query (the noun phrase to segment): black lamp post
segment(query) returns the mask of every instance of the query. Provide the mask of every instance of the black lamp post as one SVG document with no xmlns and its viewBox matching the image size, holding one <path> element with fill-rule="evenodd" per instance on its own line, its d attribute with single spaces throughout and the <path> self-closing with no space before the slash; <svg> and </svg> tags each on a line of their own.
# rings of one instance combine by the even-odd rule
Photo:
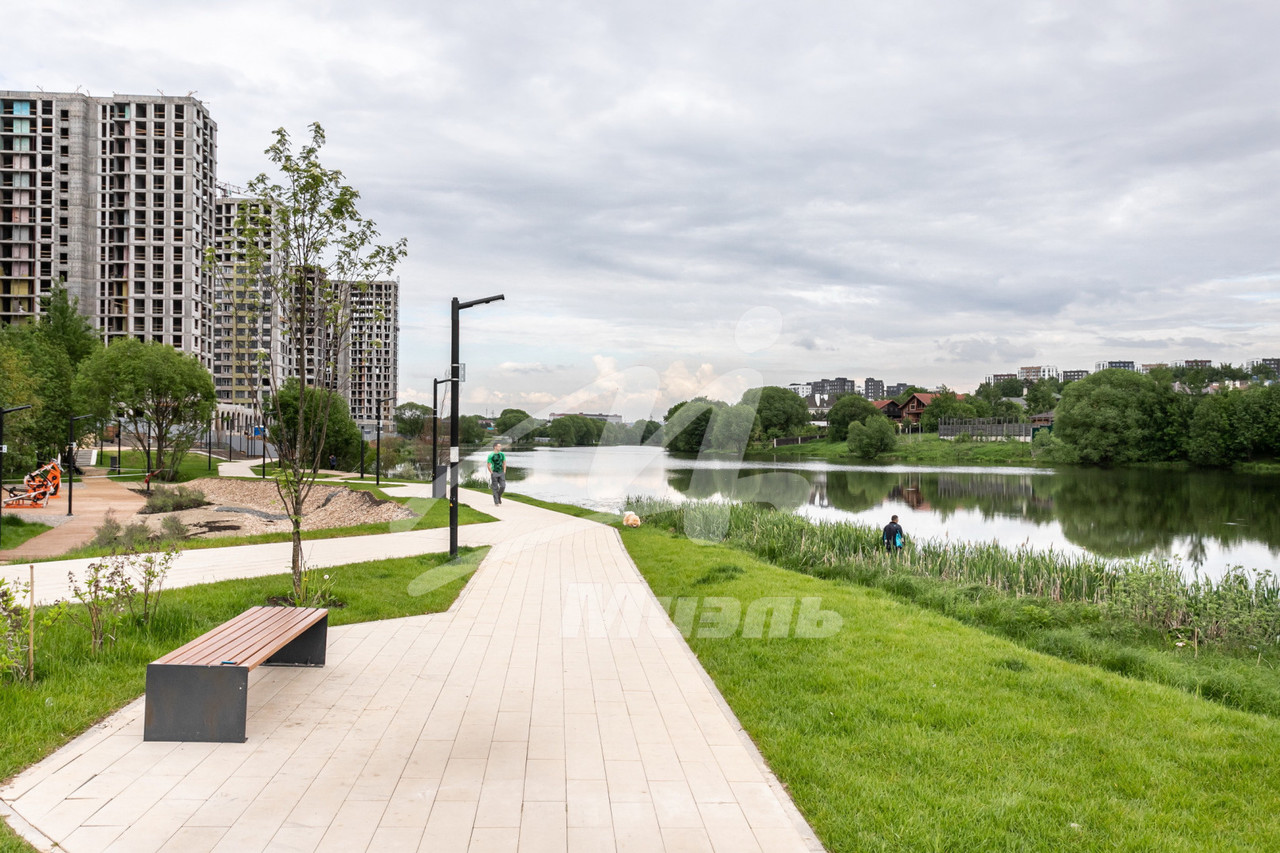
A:
<svg viewBox="0 0 1280 853">
<path fill-rule="evenodd" d="M 456 296 L 451 301 L 451 414 L 450 437 L 450 558 L 456 558 L 458 554 L 458 473 L 460 462 L 459 437 L 460 363 L 459 332 L 459 315 L 461 310 L 475 306 L 505 299 L 503 293 L 493 296 L 461 303 Z"/>
<path fill-rule="evenodd" d="M 3 453 L 7 453 L 7 447 L 5 447 L 3 442 L 4 426 L 4 416 L 10 413 L 32 408 L 31 404 L 16 407 L 6 408 L 0 407 L 0 461 L 3 457 Z M 0 542 L 2 542 L 2 522 L 3 500 L 0 500 Z M 0 462 L 0 487 L 3 483 L 3 477 L 2 473 L 3 467 L 2 462 Z"/>
<path fill-rule="evenodd" d="M 437 436 L 439 419 L 438 412 L 437 390 L 440 385 L 448 383 L 450 379 L 433 379 L 432 432 L 432 455 L 431 459 L 432 493 L 433 498 L 443 497 L 445 482 L 439 481 L 440 467 L 438 460 L 438 440 Z"/>
<path fill-rule="evenodd" d="M 376 461 L 375 465 L 376 477 L 376 485 L 380 485 L 380 447 L 382 428 L 382 419 L 383 405 L 393 398 L 382 398 L 377 400 L 377 409 L 378 413 L 376 447 Z"/>
<path fill-rule="evenodd" d="M 67 516 L 72 516 L 73 496 L 73 490 L 75 478 L 76 463 L 75 456 L 75 448 L 74 425 L 75 421 L 94 416 L 86 414 L 78 416 L 69 416 L 68 447 L 68 505 Z"/>
</svg>

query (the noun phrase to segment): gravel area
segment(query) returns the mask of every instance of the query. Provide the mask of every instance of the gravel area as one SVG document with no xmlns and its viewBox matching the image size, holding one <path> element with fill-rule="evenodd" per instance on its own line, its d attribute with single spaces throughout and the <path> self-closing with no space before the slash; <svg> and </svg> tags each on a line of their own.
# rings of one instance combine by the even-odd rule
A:
<svg viewBox="0 0 1280 853">
<path fill-rule="evenodd" d="M 270 532 L 288 532 L 291 528 L 274 482 L 211 478 L 190 481 L 184 486 L 203 492 L 209 506 L 173 513 L 136 516 L 143 521 L 158 531 L 165 518 L 173 515 L 187 525 L 193 537 L 238 536 Z M 303 529 L 309 530 L 369 523 L 388 523 L 413 517 L 413 513 L 398 503 L 378 499 L 368 492 L 317 483 L 309 495 L 304 508 Z"/>
</svg>

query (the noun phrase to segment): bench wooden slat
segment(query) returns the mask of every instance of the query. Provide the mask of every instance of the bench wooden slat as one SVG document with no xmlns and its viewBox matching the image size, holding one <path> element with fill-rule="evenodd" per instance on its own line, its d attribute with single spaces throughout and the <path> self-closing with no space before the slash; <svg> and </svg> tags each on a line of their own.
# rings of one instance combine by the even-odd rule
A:
<svg viewBox="0 0 1280 853">
<path fill-rule="evenodd" d="M 303 631 L 325 618 L 328 610 L 321 608 L 253 607 L 204 635 L 157 659 L 155 664 L 220 666 L 225 661 L 233 661 L 238 665 L 252 669 L 268 659 Z"/>
</svg>

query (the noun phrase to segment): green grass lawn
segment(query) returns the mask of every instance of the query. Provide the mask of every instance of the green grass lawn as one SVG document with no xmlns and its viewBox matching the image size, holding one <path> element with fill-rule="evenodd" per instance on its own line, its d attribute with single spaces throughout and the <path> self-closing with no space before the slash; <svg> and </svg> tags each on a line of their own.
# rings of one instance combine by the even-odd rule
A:
<svg viewBox="0 0 1280 853">
<path fill-rule="evenodd" d="M 221 461 L 216 455 L 212 461 L 212 470 L 209 466 L 209 458 L 202 447 L 194 448 L 184 456 L 179 466 L 177 477 L 169 483 L 179 483 L 210 476 L 217 476 L 218 467 Z M 111 479 L 120 481 L 126 484 L 142 484 L 147 471 L 145 453 L 137 450 L 123 450 L 121 465 L 123 473 L 118 475 L 111 475 Z M 109 448 L 99 454 L 99 466 L 104 468 L 108 466 L 107 456 L 115 455 L 115 448 Z M 152 453 L 152 465 L 156 457 Z M 163 482 L 157 479 L 153 483 Z"/>
<path fill-rule="evenodd" d="M 1280 812 L 1274 807 L 1280 784 L 1280 720 L 1230 709 L 1185 693 L 1043 655 L 877 591 L 781 569 L 725 546 L 695 544 L 653 527 L 621 531 L 626 546 L 657 596 L 727 596 L 746 604 L 770 596 L 820 597 L 822 609 L 837 612 L 844 622 L 834 637 L 802 639 L 690 638 L 689 643 L 829 851 L 1105 850 L 1110 851 L 1271 851 L 1280 837 Z"/>
<path fill-rule="evenodd" d="M 96 657 L 90 654 L 87 630 L 66 618 L 37 632 L 36 685 L 4 683 L 0 691 L 0 779 L 6 778 L 47 755 L 97 721 L 143 693 L 146 664 L 248 608 L 291 590 L 288 574 L 229 581 L 164 591 L 158 615 L 149 626 L 124 625 L 117 643 Z M 447 553 L 352 564 L 326 570 L 334 583 L 334 596 L 346 605 L 329 611 L 330 626 L 447 611 L 488 549 L 463 549 L 457 565 L 450 565 Z M 0 851 L 30 850 L 5 827 L 0 834 Z M 448 580 L 437 586 L 433 581 L 432 571 Z"/>
<path fill-rule="evenodd" d="M 52 529 L 49 525 L 36 522 L 28 522 L 16 517 L 5 515 L 0 521 L 0 549 L 8 549 L 16 547 L 32 538 Z"/>
</svg>

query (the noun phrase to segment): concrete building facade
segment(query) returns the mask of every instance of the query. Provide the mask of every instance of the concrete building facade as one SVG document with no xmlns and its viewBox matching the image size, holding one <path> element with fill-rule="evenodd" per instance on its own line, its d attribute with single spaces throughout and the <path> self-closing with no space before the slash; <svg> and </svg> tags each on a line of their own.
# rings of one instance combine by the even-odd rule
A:
<svg viewBox="0 0 1280 853">
<path fill-rule="evenodd" d="M 205 250 L 213 244 L 217 127 L 202 103 L 191 97 L 120 95 L 98 98 L 86 94 L 0 91 L 0 323 L 29 322 L 39 316 L 40 302 L 61 281 L 106 341 L 125 336 L 170 344 L 180 351 L 194 354 L 208 367 L 212 363 L 213 282 L 203 262 Z"/>
</svg>

